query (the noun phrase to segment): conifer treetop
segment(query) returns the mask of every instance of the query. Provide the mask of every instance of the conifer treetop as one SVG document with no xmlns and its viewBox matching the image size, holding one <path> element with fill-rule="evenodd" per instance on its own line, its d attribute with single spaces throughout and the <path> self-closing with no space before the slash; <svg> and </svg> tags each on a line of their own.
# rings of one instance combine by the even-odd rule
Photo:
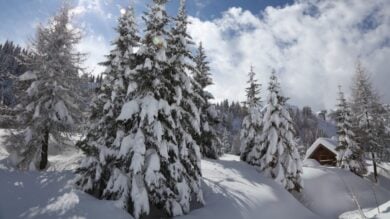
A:
<svg viewBox="0 0 390 219">
<path fill-rule="evenodd" d="M 194 58 L 195 63 L 197 71 L 194 72 L 194 78 L 199 84 L 203 89 L 208 86 L 213 84 L 210 71 L 209 63 L 206 56 L 203 46 L 201 41 L 198 46 L 196 55 Z"/>
<path fill-rule="evenodd" d="M 257 107 L 261 105 L 261 101 L 260 94 L 261 85 L 259 84 L 255 78 L 256 74 L 254 71 L 254 68 L 251 64 L 250 71 L 248 74 L 249 78 L 247 82 L 249 85 L 248 89 L 247 87 L 246 89 L 247 95 L 246 93 L 247 98 L 246 105 L 247 103 L 248 107 Z"/>
</svg>

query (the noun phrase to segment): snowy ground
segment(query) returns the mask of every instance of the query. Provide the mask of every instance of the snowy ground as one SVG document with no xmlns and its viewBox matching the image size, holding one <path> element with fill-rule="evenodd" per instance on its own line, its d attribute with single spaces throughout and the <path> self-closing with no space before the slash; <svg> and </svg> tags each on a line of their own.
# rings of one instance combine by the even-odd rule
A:
<svg viewBox="0 0 390 219">
<path fill-rule="evenodd" d="M 49 156 L 50 167 L 47 172 L 38 172 L 34 171 L 24 172 L 18 171 L 8 166 L 6 158 L 8 155 L 7 151 L 1 146 L 2 141 L 1 138 L 5 131 L 0 128 L 0 219 L 33 218 L 45 219 L 60 218 L 82 219 L 89 218 L 94 219 L 105 218 L 133 219 L 128 213 L 118 208 L 111 201 L 102 201 L 98 200 L 93 197 L 72 188 L 72 180 L 74 177 L 73 170 L 76 166 L 81 154 L 71 150 L 66 150 L 60 155 L 53 155 Z"/>
<path fill-rule="evenodd" d="M 389 219 L 390 217 L 390 201 L 387 202 L 383 204 L 378 207 L 374 208 L 367 208 L 363 209 L 363 213 L 366 218 L 369 219 Z M 361 214 L 362 215 L 360 211 L 356 210 L 356 211 L 347 212 L 343 214 L 338 218 L 342 219 L 360 219 L 362 218 Z"/>
<path fill-rule="evenodd" d="M 206 203 L 205 207 L 193 211 L 188 215 L 182 216 L 177 219 L 242 219 L 264 218 L 281 219 L 287 218 L 292 219 L 338 218 L 341 214 L 343 219 L 361 218 L 358 208 L 351 195 L 353 193 L 367 218 L 390 218 L 390 191 L 380 186 L 390 181 L 382 176 L 380 185 L 373 185 L 370 181 L 358 177 L 347 171 L 336 168 L 315 167 L 304 167 L 304 192 L 295 197 L 286 191 L 272 180 L 265 177 L 251 166 L 239 161 L 239 156 L 225 155 L 218 161 L 206 159 L 202 161 L 203 181 L 203 190 Z M 81 156 L 79 153 L 68 151 L 61 155 L 53 155 L 49 157 L 51 165 L 47 172 L 21 172 L 8 167 L 5 161 L 7 153 L 0 145 L 0 219 L 17 218 L 91 218 L 95 219 L 104 218 L 132 218 L 129 214 L 115 206 L 113 202 L 97 200 L 90 196 L 72 188 L 73 170 Z M 390 166 L 383 163 L 381 172 L 386 171 Z M 378 216 L 377 201 L 380 206 L 380 213 Z M 376 200 L 374 195 L 375 190 Z"/>
<path fill-rule="evenodd" d="M 203 190 L 206 203 L 206 207 L 194 211 L 187 215 L 179 218 L 188 219 L 210 218 L 217 219 L 235 219 L 244 218 L 251 219 L 256 218 L 279 219 L 283 219 L 287 218 L 292 219 L 312 219 L 319 218 L 296 200 L 293 196 L 272 180 L 265 177 L 250 166 L 245 163 L 239 161 L 239 157 L 232 155 L 226 155 L 217 161 L 211 160 L 202 160 L 202 168 L 204 179 L 204 183 Z"/>
<path fill-rule="evenodd" d="M 315 213 L 323 218 L 336 218 L 345 212 L 355 210 L 359 208 L 358 205 L 362 208 L 371 208 L 384 203 L 390 200 L 390 192 L 385 189 L 355 175 L 347 171 L 338 168 L 326 167 L 304 167 L 304 172 L 303 176 L 304 182 L 304 191 L 298 198 L 304 205 Z"/>
<path fill-rule="evenodd" d="M 229 155 L 218 161 L 203 160 L 202 167 L 204 176 L 203 187 L 206 207 L 194 211 L 190 214 L 179 218 L 211 218 L 220 219 L 257 218 L 260 214 L 262 218 L 295 218 L 299 219 L 310 218 L 318 218 L 308 210 L 291 195 L 271 180 L 264 177 L 253 168 L 237 160 L 237 156 Z M 7 168 L 4 160 L 0 162 L 0 197 L 8 197 L 0 199 L 0 218 L 91 218 L 95 219 L 104 218 L 132 218 L 125 212 L 116 208 L 113 202 L 97 200 L 90 196 L 71 188 L 73 173 L 69 170 L 64 170 L 66 165 L 65 161 L 68 156 L 61 156 L 50 157 L 51 163 L 51 168 L 57 167 L 62 171 L 32 172 L 22 172 Z M 73 165 L 74 158 L 78 156 L 73 155 L 71 160 Z"/>
<path fill-rule="evenodd" d="M 31 218 L 47 219 L 56 218 L 76 218 L 80 219 L 85 218 L 120 218 L 127 219 L 131 218 L 125 211 L 116 208 L 111 202 L 105 201 L 100 201 L 88 195 L 71 188 L 71 181 L 73 174 L 69 171 L 56 172 L 52 171 L 43 173 L 33 172 L 22 172 L 2 169 L 0 172 L 0 219 Z"/>
<path fill-rule="evenodd" d="M 335 218 L 344 213 L 343 218 L 359 218 L 360 214 L 351 196 L 350 189 L 355 193 L 361 207 L 368 218 L 377 214 L 375 199 L 373 195 L 373 185 L 368 181 L 355 176 L 346 171 L 337 168 L 309 167 L 304 168 L 304 175 L 305 191 L 297 198 L 302 201 L 303 205 L 289 193 L 273 181 L 263 176 L 250 166 L 239 161 L 237 156 L 227 155 L 218 161 L 210 160 L 203 160 L 202 167 L 204 177 L 203 188 L 206 206 L 200 209 L 195 210 L 188 215 L 177 218 L 184 219 L 213 218 L 217 219 L 258 218 L 295 218 L 299 219 L 310 218 Z M 121 218 L 131 218 L 125 211 L 116 208 L 113 202 L 97 200 L 88 195 L 73 189 L 70 182 L 74 176 L 71 170 L 65 170 L 75 165 L 76 155 L 57 156 L 50 157 L 52 163 L 51 170 L 57 168 L 61 170 L 42 172 L 20 172 L 6 167 L 4 160 L 0 162 L 0 197 L 8 197 L 0 199 L 0 218 Z M 390 192 L 380 187 L 374 186 L 379 204 L 383 204 L 380 208 L 382 213 L 379 218 L 386 218 L 386 211 L 389 217 L 390 203 L 386 203 L 390 198 Z M 64 161 L 70 157 L 70 165 Z M 349 189 L 345 186 L 344 181 L 349 185 Z"/>
<path fill-rule="evenodd" d="M 382 187 L 390 191 L 390 162 L 386 163 L 382 162 L 377 164 L 377 170 L 379 175 L 380 175 L 378 179 L 378 184 Z M 370 160 L 368 163 L 368 170 L 370 174 L 370 178 L 373 179 L 373 168 L 372 163 Z"/>
</svg>

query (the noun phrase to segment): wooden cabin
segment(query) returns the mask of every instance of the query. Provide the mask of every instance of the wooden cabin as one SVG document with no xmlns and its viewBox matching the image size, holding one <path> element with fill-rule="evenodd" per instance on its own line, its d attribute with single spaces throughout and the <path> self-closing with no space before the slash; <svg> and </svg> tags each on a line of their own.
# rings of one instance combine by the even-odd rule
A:
<svg viewBox="0 0 390 219">
<path fill-rule="evenodd" d="M 337 158 L 338 154 L 336 150 L 335 150 L 338 144 L 335 140 L 327 138 L 319 138 L 310 146 L 306 153 L 305 159 L 313 159 L 317 161 L 322 165 L 332 166 L 336 166 L 337 162 Z"/>
</svg>

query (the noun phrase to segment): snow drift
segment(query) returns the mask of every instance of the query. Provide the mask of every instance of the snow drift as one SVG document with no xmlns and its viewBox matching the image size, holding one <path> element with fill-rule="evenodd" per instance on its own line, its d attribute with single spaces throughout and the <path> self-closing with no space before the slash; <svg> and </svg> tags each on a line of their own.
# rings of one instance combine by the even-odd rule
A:
<svg viewBox="0 0 390 219">
<path fill-rule="evenodd" d="M 7 169 L 2 165 L 0 169 L 0 198 L 0 219 L 23 218 L 37 218 L 41 219 L 64 218 L 76 218 L 80 219 L 93 218 L 93 219 L 104 218 L 132 219 L 132 217 L 124 211 L 115 207 L 111 202 L 98 200 L 82 192 L 72 189 L 71 183 L 74 176 L 71 171 L 67 171 L 57 172 L 51 171 L 43 173 L 37 172 L 23 172 Z"/>
<path fill-rule="evenodd" d="M 390 192 L 382 187 L 374 186 L 369 181 L 356 176 L 348 171 L 339 169 L 319 166 L 311 167 L 304 167 L 304 191 L 295 198 L 275 181 L 264 176 L 253 167 L 239 160 L 239 156 L 225 155 L 219 160 L 202 160 L 203 179 L 202 184 L 206 206 L 192 211 L 187 215 L 176 218 L 181 219 L 251 219 L 255 218 L 294 219 L 337 218 L 343 214 L 343 218 L 357 218 L 357 207 L 351 196 L 352 191 L 367 216 L 375 218 L 376 206 L 374 191 L 382 212 L 379 218 L 384 218 L 388 212 L 388 202 L 390 198 Z M 73 171 L 81 154 L 74 154 L 58 155 L 49 157 L 51 164 L 48 172 L 21 172 L 5 166 L 5 159 L 0 161 L 0 218 L 43 218 L 78 218 L 88 219 L 124 218 L 133 219 L 128 213 L 116 207 L 114 202 L 98 200 L 91 196 L 72 188 L 72 181 L 74 177 Z"/>
<path fill-rule="evenodd" d="M 318 218 L 308 210 L 281 186 L 277 184 L 272 180 L 263 176 L 252 167 L 239 161 L 237 156 L 227 155 L 221 160 L 202 160 L 203 180 L 203 189 L 206 206 L 191 212 L 187 215 L 178 218 L 184 219 L 188 218 L 239 219 L 250 219 L 259 217 L 280 219 L 287 218 L 305 219 Z M 73 189 L 71 185 L 74 174 L 68 170 L 58 172 L 54 171 L 42 172 L 20 172 L 6 167 L 2 165 L 0 169 L 0 204 L 0 218 L 91 218 L 95 219 L 104 218 L 132 218 L 129 214 L 115 206 L 113 202 L 97 200 L 89 195 Z M 69 155 L 61 158 L 57 156 L 51 160 L 51 167 L 55 167 L 61 170 L 65 169 L 66 161 Z"/>
<path fill-rule="evenodd" d="M 345 212 L 355 210 L 359 208 L 358 205 L 362 208 L 373 208 L 390 200 L 390 192 L 383 188 L 375 185 L 366 179 L 363 179 L 348 171 L 339 168 L 318 166 L 319 167 L 304 167 L 304 172 L 303 176 L 304 184 L 304 191 L 297 198 L 309 209 L 323 218 L 337 218 Z"/>
<path fill-rule="evenodd" d="M 203 189 L 206 206 L 200 209 L 192 211 L 189 215 L 178 217 L 181 219 L 197 219 L 201 218 L 210 219 L 245 219 L 262 218 L 283 219 L 287 218 L 292 219 L 314 219 L 318 217 L 300 203 L 288 192 L 280 185 L 273 180 L 264 176 L 253 167 L 243 162 L 240 162 L 238 156 L 226 155 L 219 160 L 202 160 L 203 182 Z"/>
</svg>

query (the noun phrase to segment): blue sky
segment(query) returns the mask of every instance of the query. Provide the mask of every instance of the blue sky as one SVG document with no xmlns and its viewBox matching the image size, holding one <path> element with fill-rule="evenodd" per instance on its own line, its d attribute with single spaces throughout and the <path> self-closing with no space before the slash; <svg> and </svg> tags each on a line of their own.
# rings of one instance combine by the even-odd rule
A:
<svg viewBox="0 0 390 219">
<path fill-rule="evenodd" d="M 0 0 L 0 6 L 1 10 L 0 17 L 0 43 L 6 39 L 11 39 L 21 44 L 25 44 L 26 40 L 34 36 L 34 29 L 37 24 L 46 22 L 47 18 L 55 14 L 58 9 L 62 4 L 63 0 L 18 0 L 14 1 L 4 0 Z M 92 31 L 96 34 L 100 34 L 106 38 L 112 38 L 115 34 L 112 30 L 116 24 L 116 19 L 120 12 L 120 8 L 126 7 L 131 2 L 136 6 L 136 11 L 140 16 L 146 9 L 146 4 L 151 0 L 73 0 L 69 0 L 74 7 L 83 6 L 86 11 L 80 16 L 75 19 L 87 28 L 86 34 Z M 255 14 L 260 14 L 263 9 L 268 6 L 283 6 L 287 4 L 291 4 L 294 0 L 221 0 L 187 0 L 187 8 L 189 15 L 200 18 L 203 20 L 209 20 L 218 17 L 224 11 L 230 8 L 238 6 Z M 168 12 L 172 15 L 176 14 L 179 0 L 171 0 L 167 6 Z"/>
<path fill-rule="evenodd" d="M 209 59 L 214 85 L 209 87 L 209 91 L 213 93 L 217 102 L 226 99 L 241 101 L 245 99 L 246 78 L 250 65 L 254 65 L 258 80 L 264 85 L 263 98 L 265 98 L 268 78 L 272 68 L 278 72 L 285 95 L 290 97 L 290 103 L 300 106 L 310 105 L 316 110 L 324 108 L 335 108 L 338 86 L 342 85 L 348 97 L 356 63 L 359 59 L 370 74 L 375 87 L 382 96 L 383 102 L 390 103 L 390 95 L 388 91 L 390 62 L 390 0 L 345 0 L 341 1 L 305 0 L 187 0 L 187 8 L 191 23 L 188 30 L 195 42 L 202 41 Z M 85 65 L 90 72 L 97 74 L 105 70 L 98 64 L 110 50 L 110 43 L 115 37 L 114 29 L 121 8 L 126 7 L 130 1 L 134 3 L 139 21 L 148 0 L 70 0 L 74 7 L 73 11 L 75 15 L 73 23 L 83 30 L 84 36 L 78 47 L 79 50 L 88 54 Z M 26 47 L 34 36 L 35 28 L 39 23 L 46 23 L 48 18 L 53 15 L 61 5 L 61 0 L 0 0 L 0 44 L 8 38 Z M 178 0 L 171 0 L 166 7 L 170 15 L 176 15 Z"/>
</svg>

